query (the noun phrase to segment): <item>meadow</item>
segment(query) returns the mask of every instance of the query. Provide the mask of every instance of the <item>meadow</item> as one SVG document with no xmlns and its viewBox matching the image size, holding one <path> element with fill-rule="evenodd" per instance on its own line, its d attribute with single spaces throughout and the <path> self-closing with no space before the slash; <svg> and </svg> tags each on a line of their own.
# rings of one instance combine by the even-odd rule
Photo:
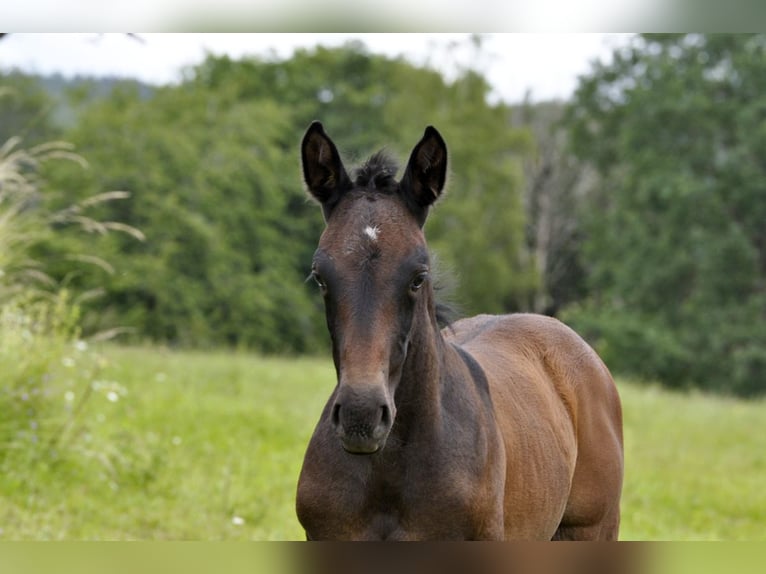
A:
<svg viewBox="0 0 766 574">
<path fill-rule="evenodd" d="M 294 513 L 295 487 L 305 447 L 323 405 L 335 382 L 331 360 L 322 358 L 266 358 L 247 353 L 174 351 L 169 349 L 108 346 L 98 350 L 101 364 L 97 380 L 52 391 L 51 400 L 69 404 L 69 414 L 50 436 L 39 435 L 26 447 L 18 442 L 3 453 L 0 480 L 0 540 L 299 540 L 304 537 Z M 669 392 L 658 387 L 619 380 L 625 419 L 626 467 L 621 538 L 627 540 L 749 540 L 766 538 L 766 403 Z M 74 358 L 65 367 L 77 371 Z"/>
</svg>

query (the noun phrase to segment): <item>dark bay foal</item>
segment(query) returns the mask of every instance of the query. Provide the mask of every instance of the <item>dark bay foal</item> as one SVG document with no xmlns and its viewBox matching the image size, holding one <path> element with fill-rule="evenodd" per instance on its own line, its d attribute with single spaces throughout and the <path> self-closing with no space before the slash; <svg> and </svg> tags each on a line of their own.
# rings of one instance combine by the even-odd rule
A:
<svg viewBox="0 0 766 574">
<path fill-rule="evenodd" d="M 326 224 L 313 260 L 312 274 L 324 298 L 337 381 L 308 446 L 297 489 L 297 513 L 308 539 L 394 540 L 617 539 L 623 466 L 621 402 L 610 374 L 595 352 L 574 332 L 555 319 L 535 315 L 477 316 L 439 328 L 423 226 L 430 206 L 440 196 L 446 180 L 447 148 L 440 134 L 430 126 L 414 149 L 400 181 L 393 165 L 382 153 L 372 157 L 352 178 L 346 172 L 337 149 L 317 121 L 310 126 L 301 144 L 303 173 L 308 190 L 321 204 Z"/>
</svg>

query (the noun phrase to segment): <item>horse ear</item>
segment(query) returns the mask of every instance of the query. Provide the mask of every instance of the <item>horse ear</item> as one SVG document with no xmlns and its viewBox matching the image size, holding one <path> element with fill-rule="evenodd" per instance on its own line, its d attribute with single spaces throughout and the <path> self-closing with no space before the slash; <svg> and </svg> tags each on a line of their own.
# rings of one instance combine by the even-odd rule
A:
<svg viewBox="0 0 766 574">
<path fill-rule="evenodd" d="M 350 180 L 344 168 L 338 151 L 332 140 L 328 137 L 319 121 L 314 121 L 309 127 L 302 141 L 301 150 L 302 167 L 304 180 L 310 194 L 322 204 L 326 219 L 342 193 L 350 184 Z"/>
<path fill-rule="evenodd" d="M 414 148 L 412 152 L 406 169 L 400 184 L 403 193 L 410 204 L 416 211 L 416 213 L 424 223 L 429 206 L 437 200 L 445 185 L 447 170 L 447 147 L 439 132 L 432 126 L 428 126 L 422 138 Z"/>
</svg>

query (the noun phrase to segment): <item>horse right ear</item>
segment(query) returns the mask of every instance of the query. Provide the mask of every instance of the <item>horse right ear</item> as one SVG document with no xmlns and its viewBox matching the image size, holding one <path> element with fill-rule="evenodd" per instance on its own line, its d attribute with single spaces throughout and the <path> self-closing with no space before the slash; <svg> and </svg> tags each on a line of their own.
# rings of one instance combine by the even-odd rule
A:
<svg viewBox="0 0 766 574">
<path fill-rule="evenodd" d="M 344 168 L 337 148 L 325 132 L 322 125 L 319 121 L 314 121 L 309 127 L 303 139 L 301 147 L 301 155 L 304 180 L 311 195 L 322 205 L 324 215 L 326 220 L 344 191 L 350 187 L 351 182 Z"/>
</svg>

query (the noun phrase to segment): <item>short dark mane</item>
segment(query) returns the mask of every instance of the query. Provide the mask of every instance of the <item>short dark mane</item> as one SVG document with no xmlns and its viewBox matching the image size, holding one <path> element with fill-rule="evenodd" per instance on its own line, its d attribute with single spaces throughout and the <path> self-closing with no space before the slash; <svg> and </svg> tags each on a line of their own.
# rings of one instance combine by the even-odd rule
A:
<svg viewBox="0 0 766 574">
<path fill-rule="evenodd" d="M 354 179 L 355 186 L 365 189 L 378 191 L 386 193 L 394 193 L 398 188 L 398 183 L 395 177 L 398 170 L 398 164 L 385 150 L 381 150 L 373 155 L 363 164 L 355 170 Z"/>
<path fill-rule="evenodd" d="M 451 303 L 437 300 L 436 305 L 436 315 L 437 323 L 440 328 L 444 328 L 450 326 L 461 317 L 460 311 Z"/>
<path fill-rule="evenodd" d="M 447 327 L 463 316 L 463 311 L 454 299 L 458 283 L 456 275 L 448 268 L 443 265 L 441 260 L 434 252 L 430 252 L 431 266 L 431 273 L 433 281 L 435 300 L 435 307 L 437 324 L 441 328 Z"/>
</svg>

